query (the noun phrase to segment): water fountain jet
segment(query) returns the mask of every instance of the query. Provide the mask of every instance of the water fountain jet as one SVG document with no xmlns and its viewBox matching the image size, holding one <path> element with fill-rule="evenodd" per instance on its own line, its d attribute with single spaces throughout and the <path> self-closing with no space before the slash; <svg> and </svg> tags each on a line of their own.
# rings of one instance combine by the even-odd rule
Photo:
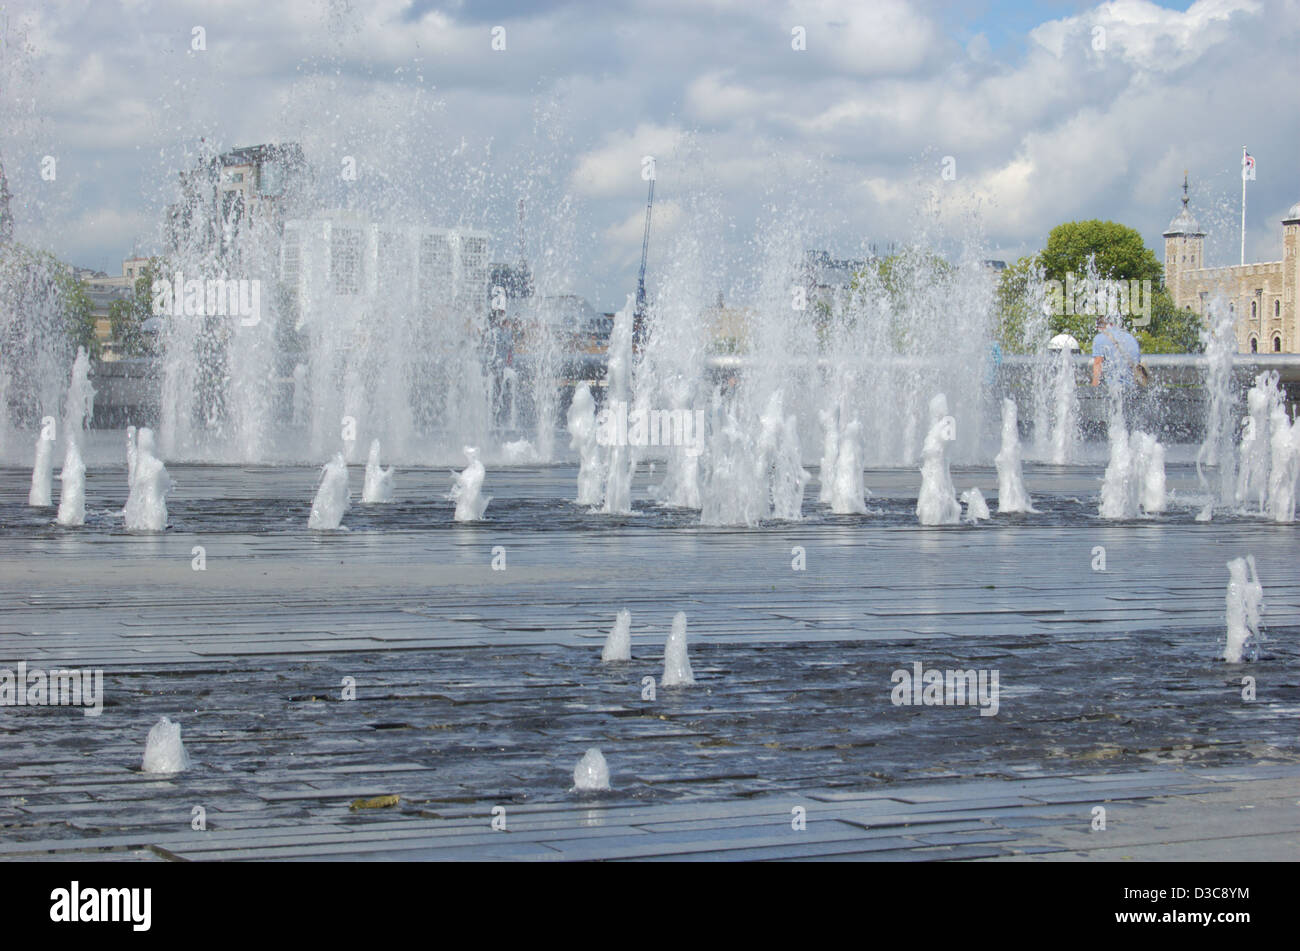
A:
<svg viewBox="0 0 1300 951">
<path fill-rule="evenodd" d="M 334 459 L 323 467 L 318 489 L 313 501 L 308 523 L 308 529 L 316 531 L 331 531 L 339 529 L 342 517 L 349 507 L 348 469 L 342 452 L 335 454 Z"/>
</svg>

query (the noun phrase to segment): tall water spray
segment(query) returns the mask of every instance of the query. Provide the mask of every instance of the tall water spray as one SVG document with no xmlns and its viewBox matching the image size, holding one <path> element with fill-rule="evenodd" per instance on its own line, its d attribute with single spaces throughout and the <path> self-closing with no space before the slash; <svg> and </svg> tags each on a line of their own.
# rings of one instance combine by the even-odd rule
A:
<svg viewBox="0 0 1300 951">
<path fill-rule="evenodd" d="M 82 460 L 77 439 L 69 439 L 62 469 L 59 476 L 61 486 L 57 520 L 58 524 L 66 526 L 82 526 L 85 521 L 85 480 L 86 468 Z"/>
<path fill-rule="evenodd" d="M 1205 385 L 1208 397 L 1206 404 L 1205 435 L 1197 456 L 1198 477 L 1204 486 L 1208 481 L 1202 466 L 1218 466 L 1218 485 L 1211 487 L 1219 506 L 1236 507 L 1236 457 L 1234 442 L 1236 413 L 1232 391 L 1233 373 L 1233 358 L 1236 352 L 1235 314 L 1219 296 L 1208 304 L 1206 327 L 1202 332 L 1207 370 Z"/>
<path fill-rule="evenodd" d="M 864 495 L 863 463 L 861 454 L 862 426 L 859 420 L 852 419 L 834 441 L 835 448 L 830 497 L 832 511 L 837 514 L 863 514 L 867 511 Z"/>
<path fill-rule="evenodd" d="M 1050 462 L 1059 466 L 1074 462 L 1078 433 L 1078 402 L 1073 355 L 1069 348 L 1062 348 L 1055 360 L 1055 369 L 1052 377 L 1051 388 L 1054 395 L 1051 434 Z"/>
<path fill-rule="evenodd" d="M 779 390 L 772 394 L 760 421 L 759 452 L 755 477 L 760 483 L 768 485 L 772 517 L 781 520 L 797 520 L 801 518 L 803 496 L 810 474 L 802 468 L 796 416 L 784 413 L 783 392 Z"/>
<path fill-rule="evenodd" d="M 1269 518 L 1276 522 L 1293 522 L 1295 517 L 1297 479 L 1300 474 L 1300 421 L 1288 422 L 1285 407 L 1273 406 L 1270 419 L 1271 458 L 1268 485 L 1267 513 Z"/>
<path fill-rule="evenodd" d="M 1018 425 L 1017 408 L 1013 400 L 1004 398 L 1002 406 L 1002 447 L 995 459 L 999 480 L 998 507 L 1000 513 L 1033 512 L 1032 504 L 1023 483 Z"/>
<path fill-rule="evenodd" d="M 923 444 L 921 470 L 922 481 L 916 509 L 919 522 L 923 525 L 954 524 L 960 521 L 961 509 L 951 478 L 947 456 L 949 444 L 956 440 L 956 426 L 954 418 L 949 414 L 946 395 L 941 393 L 931 398 L 929 405 L 929 428 Z"/>
<path fill-rule="evenodd" d="M 633 356 L 632 322 L 633 316 L 633 302 L 630 294 L 624 309 L 616 314 L 609 344 L 606 393 L 607 403 L 603 413 L 617 413 L 628 404 Z M 633 452 L 626 439 L 614 438 L 608 448 L 603 511 L 612 514 L 627 514 L 631 512 L 631 485 L 636 463 Z"/>
<path fill-rule="evenodd" d="M 31 507 L 50 507 L 52 503 L 53 452 L 56 427 L 53 418 L 49 418 L 37 436 L 28 502 Z"/>
<path fill-rule="evenodd" d="M 1283 405 L 1283 397 L 1277 372 L 1273 371 L 1257 375 L 1246 399 L 1247 414 L 1242 420 L 1242 432 L 1238 451 L 1239 461 L 1234 499 L 1238 508 L 1245 512 L 1252 503 L 1256 512 L 1264 512 L 1267 505 L 1272 449 L 1270 429 L 1275 410 Z"/>
<path fill-rule="evenodd" d="M 578 452 L 579 460 L 579 470 L 577 478 L 577 505 L 596 505 L 603 502 L 604 473 L 599 446 L 597 440 L 595 404 L 588 384 L 582 381 L 575 389 L 567 416 L 567 425 L 570 436 L 570 447 Z"/>
</svg>

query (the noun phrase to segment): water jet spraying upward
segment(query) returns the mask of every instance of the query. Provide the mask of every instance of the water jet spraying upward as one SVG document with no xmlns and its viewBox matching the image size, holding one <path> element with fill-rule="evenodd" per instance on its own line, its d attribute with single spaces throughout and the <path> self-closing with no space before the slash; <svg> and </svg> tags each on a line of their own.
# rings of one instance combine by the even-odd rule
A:
<svg viewBox="0 0 1300 951">
<path fill-rule="evenodd" d="M 371 442 L 364 478 L 362 502 L 368 504 L 381 504 L 394 502 L 394 468 L 382 469 L 380 465 L 380 441 L 376 439 Z"/>
<path fill-rule="evenodd" d="M 959 522 L 962 511 L 951 479 L 947 457 L 948 445 L 956 439 L 955 419 L 949 415 L 946 396 L 941 393 L 932 398 L 929 405 L 930 426 L 923 444 L 921 469 L 922 485 L 918 496 L 917 509 L 918 521 L 923 525 L 951 524 Z"/>
<path fill-rule="evenodd" d="M 455 480 L 449 496 L 456 503 L 454 520 L 460 522 L 479 521 L 492 497 L 482 497 L 481 492 L 485 476 L 485 467 L 478 457 L 478 449 L 465 446 L 464 452 L 468 460 L 466 468 L 459 474 L 453 473 Z"/>
<path fill-rule="evenodd" d="M 137 451 L 134 477 L 123 513 L 127 530 L 134 532 L 159 532 L 165 530 L 168 517 L 165 498 L 172 485 L 170 477 L 161 461 L 155 455 L 155 444 L 153 431 L 148 428 L 140 428 L 137 434 Z"/>
<path fill-rule="evenodd" d="M 348 470 L 342 452 L 336 454 L 333 460 L 323 467 L 321 479 L 310 512 L 308 526 L 310 530 L 321 531 L 331 531 L 339 529 L 342 518 L 349 506 Z"/>
<path fill-rule="evenodd" d="M 1229 663 L 1240 663 L 1248 640 L 1253 637 L 1258 643 L 1260 620 L 1263 602 L 1263 590 L 1258 578 L 1253 555 L 1245 558 L 1237 558 L 1227 563 L 1230 574 L 1230 578 L 1225 597 L 1227 640 L 1223 659 Z"/>
</svg>

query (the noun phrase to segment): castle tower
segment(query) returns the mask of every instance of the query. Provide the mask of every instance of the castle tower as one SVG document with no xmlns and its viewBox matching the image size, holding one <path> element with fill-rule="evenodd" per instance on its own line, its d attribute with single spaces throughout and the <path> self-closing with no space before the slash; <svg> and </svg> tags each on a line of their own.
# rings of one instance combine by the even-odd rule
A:
<svg viewBox="0 0 1300 951">
<path fill-rule="evenodd" d="M 1205 233 L 1201 231 L 1196 220 L 1190 213 L 1188 206 L 1188 179 L 1185 171 L 1181 212 L 1171 221 L 1164 235 L 1165 241 L 1165 279 L 1168 290 L 1176 305 L 1181 308 L 1189 307 L 1200 312 L 1196 301 L 1184 299 L 1184 283 L 1182 279 L 1185 272 L 1205 267 L 1203 254 Z M 1191 296 L 1189 286 L 1186 295 Z"/>
<path fill-rule="evenodd" d="M 1300 201 L 1289 209 L 1283 220 L 1282 319 L 1283 352 L 1300 352 L 1300 258 Z"/>
</svg>

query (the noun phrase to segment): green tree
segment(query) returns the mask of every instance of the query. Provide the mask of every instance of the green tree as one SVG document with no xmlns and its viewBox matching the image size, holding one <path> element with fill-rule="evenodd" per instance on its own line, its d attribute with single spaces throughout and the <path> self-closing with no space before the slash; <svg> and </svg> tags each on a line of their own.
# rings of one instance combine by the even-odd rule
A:
<svg viewBox="0 0 1300 951">
<path fill-rule="evenodd" d="M 1039 268 L 1037 256 L 1024 256 L 1001 272 L 994 304 L 998 310 L 997 342 L 1005 353 L 1025 352 L 1030 349 L 1030 341 L 1026 340 L 1026 330 L 1034 317 L 1030 291 L 1031 281 L 1035 279 Z"/>
<path fill-rule="evenodd" d="M 71 268 L 58 264 L 52 256 L 48 256 L 54 267 L 54 282 L 62 309 L 65 328 L 74 347 L 85 347 L 92 360 L 101 357 L 101 343 L 95 331 L 95 322 L 92 303 L 88 295 L 85 283 L 76 277 Z"/>
<path fill-rule="evenodd" d="M 1203 323 L 1202 318 L 1190 309 L 1177 307 L 1165 288 L 1153 292 L 1150 326 L 1135 329 L 1134 333 L 1144 353 L 1201 353 L 1204 347 L 1200 334 Z"/>
<path fill-rule="evenodd" d="M 1089 258 L 1094 259 L 1098 277 L 1120 280 L 1151 280 L 1154 287 L 1163 286 L 1163 268 L 1152 250 L 1146 248 L 1139 232 L 1120 223 L 1095 220 L 1067 222 L 1057 226 L 1049 233 L 1046 246 L 1038 257 L 1047 279 L 1065 281 L 1067 273 L 1073 273 L 1077 281 L 1086 274 Z"/>
<path fill-rule="evenodd" d="M 116 301 L 110 306 L 109 315 L 113 337 L 121 354 L 128 356 L 140 356 L 149 353 L 149 338 L 143 331 L 143 323 L 152 315 L 152 285 L 158 274 L 163 272 L 165 265 L 157 258 L 151 258 L 142 268 L 135 282 L 132 297 Z"/>
<path fill-rule="evenodd" d="M 1111 221 L 1092 220 L 1063 223 L 1050 231 L 1045 250 L 1022 259 L 1002 272 L 997 295 L 999 339 L 1004 349 L 1021 350 L 1024 331 L 1033 304 L 1030 284 L 1035 267 L 1042 269 L 1044 279 L 1059 281 L 1064 286 L 1070 274 L 1077 285 L 1086 278 L 1090 259 L 1100 279 L 1151 281 L 1151 320 L 1148 326 L 1131 328 L 1145 353 L 1183 353 L 1200 351 L 1201 318 L 1191 311 L 1177 308 L 1164 285 L 1163 267 L 1136 230 Z M 1075 337 L 1087 351 L 1096 332 L 1096 315 L 1084 313 L 1050 313 L 1048 322 L 1050 335 L 1065 333 Z"/>
</svg>

